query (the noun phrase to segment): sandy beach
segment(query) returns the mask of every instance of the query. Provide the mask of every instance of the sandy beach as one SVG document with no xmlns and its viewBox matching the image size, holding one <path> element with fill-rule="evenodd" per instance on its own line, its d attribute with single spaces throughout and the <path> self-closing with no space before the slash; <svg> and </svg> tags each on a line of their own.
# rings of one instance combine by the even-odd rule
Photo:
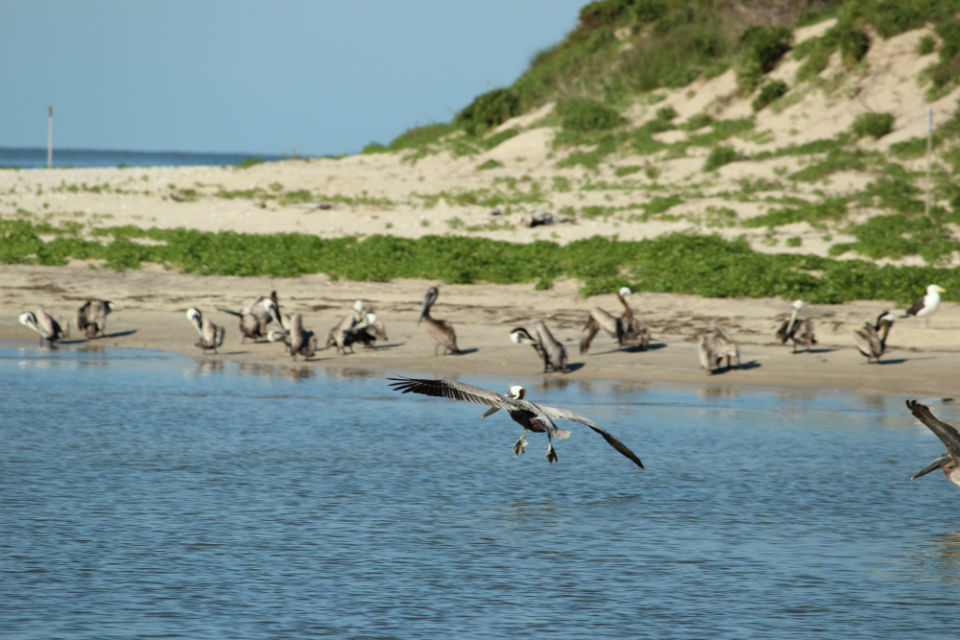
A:
<svg viewBox="0 0 960 640">
<path fill-rule="evenodd" d="M 711 147 L 692 144 L 680 153 L 651 156 L 614 155 L 594 170 L 560 164 L 564 152 L 551 145 L 557 130 L 543 123 L 553 104 L 505 122 L 494 132 L 514 128 L 518 134 L 489 149 L 467 156 L 440 149 L 421 155 L 401 152 L 284 160 L 245 167 L 142 167 L 0 171 L 0 217 L 78 227 L 85 230 L 126 225 L 251 233 L 297 232 L 327 238 L 384 234 L 415 238 L 428 234 L 465 235 L 515 242 L 551 240 L 559 246 L 596 235 L 637 241 L 683 231 L 745 239 L 755 251 L 828 255 L 832 244 L 849 241 L 845 224 L 798 222 L 770 227 L 742 224 L 789 201 L 851 197 L 877 176 L 867 171 L 847 170 L 813 182 L 781 179 L 810 162 L 809 156 L 759 153 L 830 138 L 848 129 L 855 115 L 879 105 L 896 115 L 895 131 L 879 140 L 858 143 L 871 152 L 923 134 L 929 108 L 939 120 L 954 111 L 960 88 L 928 104 L 916 89 L 916 75 L 936 54 L 917 55 L 917 44 L 930 29 L 924 28 L 872 43 L 863 73 L 847 76 L 832 95 L 806 85 L 779 108 L 753 113 L 749 97 L 739 95 L 733 70 L 683 89 L 659 91 L 659 101 L 640 101 L 625 114 L 638 127 L 669 106 L 679 121 L 704 113 L 730 121 L 751 116 L 754 131 L 726 141 L 757 160 L 731 163 L 712 173 L 702 167 Z M 789 315 L 791 299 L 715 299 L 634 291 L 631 306 L 652 331 L 653 347 L 645 352 L 622 352 L 608 335 L 598 335 L 589 354 L 578 354 L 579 333 L 592 306 L 620 313 L 614 293 L 587 299 L 578 296 L 579 282 L 558 281 L 552 290 L 538 292 L 533 285 L 457 285 L 400 279 L 387 283 L 332 281 L 321 273 L 292 279 L 191 276 L 145 264 L 141 270 L 120 272 L 81 262 L 62 267 L 0 266 L 0 340 L 36 342 L 34 334 L 16 322 L 18 313 L 42 307 L 70 321 L 85 299 L 98 296 L 117 304 L 105 337 L 87 342 L 74 335 L 64 344 L 164 349 L 204 357 L 274 365 L 469 376 L 478 373 L 538 375 L 542 367 L 533 349 L 509 342 L 509 330 L 543 319 L 567 348 L 573 367 L 567 378 L 730 385 L 788 386 L 927 397 L 960 395 L 960 305 L 946 301 L 926 326 L 915 318 L 896 320 L 881 364 L 869 364 L 855 347 L 853 332 L 888 308 L 901 315 L 905 305 L 882 300 L 806 306 L 802 316 L 814 319 L 819 344 L 810 352 L 794 353 L 775 339 L 776 328 Z M 373 306 L 388 332 L 388 344 L 347 355 L 324 349 L 308 362 L 292 362 L 279 344 L 242 344 L 236 320 L 215 307 L 242 308 L 275 289 L 285 314 L 300 313 L 322 342 L 358 298 Z M 740 344 L 744 365 L 712 376 L 699 367 L 696 338 L 715 326 L 725 327 Z M 441 291 L 433 314 L 454 324 L 464 355 L 434 357 L 432 340 L 416 321 L 425 290 L 436 283 Z M 228 330 L 222 353 L 205 357 L 194 345 L 197 336 L 183 314 L 196 306 Z M 697 133 L 679 128 L 656 134 L 664 146 L 691 139 Z M 801 61 L 787 58 L 771 76 L 791 79 Z M 832 21 L 797 30 L 797 42 L 824 32 Z M 526 222 L 538 214 L 556 214 L 556 224 L 533 226 Z M 924 264 L 919 256 L 908 254 L 887 264 Z M 881 209 L 859 208 L 857 220 L 886 212 Z M 906 168 L 922 169 L 923 159 L 903 161 Z M 840 72 L 836 55 L 824 75 Z M 653 214 L 656 199 L 668 209 Z"/>
<path fill-rule="evenodd" d="M 875 301 L 805 307 L 803 315 L 814 319 L 819 343 L 809 352 L 794 353 L 775 339 L 775 331 L 790 310 L 789 301 L 774 299 L 703 299 L 696 296 L 636 293 L 629 298 L 636 313 L 648 323 L 654 339 L 646 352 L 620 351 L 612 338 L 600 332 L 588 353 L 578 354 L 579 333 L 593 305 L 615 312 L 619 304 L 614 295 L 581 299 L 575 282 L 561 282 L 551 291 L 536 291 L 533 285 L 440 285 L 440 296 L 432 314 L 455 325 L 463 355 L 434 356 L 433 341 L 416 321 L 428 282 L 408 280 L 380 283 L 332 281 L 321 275 L 291 279 L 191 276 L 155 269 L 119 272 L 79 265 L 66 267 L 4 266 L 1 290 L 4 322 L 0 324 L 0 340 L 36 344 L 35 335 L 16 321 L 18 313 L 41 306 L 71 322 L 76 309 L 89 296 L 112 300 L 118 308 L 109 318 L 106 336 L 87 341 L 74 329 L 63 344 L 78 348 L 126 347 L 168 350 L 206 359 L 299 368 L 348 369 L 450 376 L 469 381 L 470 374 L 541 375 L 541 363 L 531 347 L 510 343 L 509 330 L 543 319 L 567 348 L 573 372 L 544 374 L 553 378 L 626 380 L 636 383 L 688 383 L 715 386 L 800 387 L 919 397 L 952 397 L 958 394 L 957 372 L 960 307 L 945 302 L 926 329 L 918 319 L 897 319 L 888 342 L 888 351 L 880 364 L 871 364 L 856 350 L 852 332 L 889 305 Z M 377 348 L 358 347 L 354 354 L 339 355 L 334 348 L 319 351 L 312 359 L 293 361 L 280 344 L 243 342 L 234 317 L 215 311 L 215 307 L 239 308 L 276 289 L 284 314 L 301 312 L 306 327 L 323 338 L 359 298 L 373 306 L 386 327 L 389 341 Z M 699 367 L 695 337 L 715 325 L 727 328 L 740 343 L 743 366 L 711 375 Z M 204 355 L 195 347 L 196 333 L 183 314 L 189 306 L 198 306 L 228 330 L 219 355 Z"/>
</svg>

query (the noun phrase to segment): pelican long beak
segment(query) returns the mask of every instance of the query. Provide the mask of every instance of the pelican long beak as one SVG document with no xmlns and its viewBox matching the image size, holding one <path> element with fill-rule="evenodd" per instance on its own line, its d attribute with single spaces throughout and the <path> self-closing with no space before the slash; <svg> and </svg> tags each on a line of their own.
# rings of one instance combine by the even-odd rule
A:
<svg viewBox="0 0 960 640">
<path fill-rule="evenodd" d="M 934 460 L 915 474 L 911 475 L 910 479 L 915 479 L 925 475 L 937 469 L 941 468 L 944 464 L 950 460 L 950 455 L 944 454 Z"/>
<path fill-rule="evenodd" d="M 482 418 L 485 418 L 497 412 L 500 409 L 497 407 L 493 407 L 489 409 L 482 415 Z"/>
</svg>

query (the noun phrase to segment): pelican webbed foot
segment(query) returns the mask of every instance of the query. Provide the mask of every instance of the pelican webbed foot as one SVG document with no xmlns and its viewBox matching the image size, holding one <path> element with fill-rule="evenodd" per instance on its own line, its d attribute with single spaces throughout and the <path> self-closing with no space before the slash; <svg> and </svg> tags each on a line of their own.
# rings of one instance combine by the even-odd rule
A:
<svg viewBox="0 0 960 640">
<path fill-rule="evenodd" d="M 526 446 L 529 443 L 521 436 L 512 448 L 513 453 L 517 456 L 524 454 Z"/>
<path fill-rule="evenodd" d="M 545 457 L 551 465 L 558 460 L 558 458 L 552 443 L 549 442 L 547 452 Z"/>
</svg>

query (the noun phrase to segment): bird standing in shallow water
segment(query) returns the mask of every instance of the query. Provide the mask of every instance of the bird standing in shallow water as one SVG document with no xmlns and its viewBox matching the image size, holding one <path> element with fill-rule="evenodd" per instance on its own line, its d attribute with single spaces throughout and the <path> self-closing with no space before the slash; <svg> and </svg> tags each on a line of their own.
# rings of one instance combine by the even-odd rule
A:
<svg viewBox="0 0 960 640">
<path fill-rule="evenodd" d="M 551 464 L 558 459 L 552 443 L 553 438 L 564 439 L 570 436 L 570 432 L 557 427 L 552 420 L 557 419 L 570 420 L 584 424 L 600 435 L 614 448 L 642 469 L 644 464 L 629 448 L 591 420 L 570 411 L 538 404 L 525 399 L 525 389 L 518 385 L 512 386 L 507 395 L 474 386 L 444 379 L 419 379 L 403 377 L 389 378 L 391 387 L 404 393 L 412 392 L 425 395 L 483 404 L 492 407 L 482 415 L 486 417 L 501 409 L 507 410 L 511 418 L 523 427 L 523 432 L 513 447 L 515 455 L 523 454 L 527 443 L 524 437 L 527 431 L 547 434 L 548 446 L 546 457 Z"/>
<path fill-rule="evenodd" d="M 913 415 L 927 426 L 930 430 L 934 432 L 947 447 L 945 452 L 921 470 L 911 476 L 912 479 L 918 478 L 938 468 L 942 470 L 946 476 L 953 484 L 960 486 L 960 435 L 954 427 L 934 417 L 927 406 L 913 400 L 907 400 L 906 405 Z"/>
</svg>

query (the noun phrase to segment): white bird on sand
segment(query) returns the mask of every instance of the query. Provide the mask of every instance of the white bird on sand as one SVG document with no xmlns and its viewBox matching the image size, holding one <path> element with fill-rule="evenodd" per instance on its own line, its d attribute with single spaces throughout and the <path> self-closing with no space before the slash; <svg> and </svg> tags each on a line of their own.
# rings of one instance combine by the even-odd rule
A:
<svg viewBox="0 0 960 640">
<path fill-rule="evenodd" d="M 947 291 L 937 284 L 930 284 L 926 290 L 926 295 L 921 298 L 917 298 L 914 302 L 905 312 L 903 317 L 908 317 L 912 316 L 917 317 L 924 318 L 924 326 L 926 329 L 929 325 L 929 317 L 938 310 L 941 302 L 941 298 L 940 294 Z"/>
</svg>

